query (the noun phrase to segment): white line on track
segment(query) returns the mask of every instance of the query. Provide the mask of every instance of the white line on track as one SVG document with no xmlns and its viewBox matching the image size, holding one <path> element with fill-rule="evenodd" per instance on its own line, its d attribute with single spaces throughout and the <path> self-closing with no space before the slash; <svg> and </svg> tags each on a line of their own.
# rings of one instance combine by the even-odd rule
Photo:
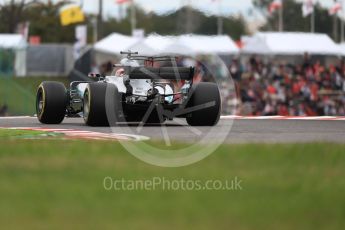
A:
<svg viewBox="0 0 345 230">
<path fill-rule="evenodd" d="M 14 119 L 23 119 L 32 118 L 32 119 L 37 117 L 25 116 L 12 116 L 10 117 L 0 117 L 1 120 Z"/>
<path fill-rule="evenodd" d="M 329 116 L 313 116 L 315 117 L 309 116 L 298 116 L 300 117 L 294 116 L 241 116 L 231 115 L 229 116 L 222 116 L 221 119 L 226 120 L 302 120 L 309 121 L 307 120 L 314 121 L 344 121 L 345 119 L 345 117 Z"/>
<path fill-rule="evenodd" d="M 331 116 L 246 116 L 232 115 L 229 115 L 225 116 L 221 116 L 221 119 L 225 120 L 230 119 L 230 120 L 234 119 L 249 120 L 327 120 L 344 121 L 345 117 Z M 30 116 L 14 116 L 12 117 L 0 117 L 0 120 L 23 119 L 37 119 L 36 117 Z M 59 129 L 59 131 L 68 131 L 65 129 Z"/>
<path fill-rule="evenodd" d="M 138 141 L 145 141 L 150 139 L 149 137 L 137 135 L 118 134 L 114 133 L 106 133 L 87 131 L 68 129 L 55 129 L 51 128 L 29 127 L 4 127 L 5 129 L 26 130 L 40 131 L 57 133 L 61 133 L 65 135 L 66 137 L 82 139 L 101 140 L 107 140 Z"/>
<path fill-rule="evenodd" d="M 238 118 L 238 119 L 253 120 L 268 120 L 277 119 L 281 119 L 285 117 L 281 116 L 262 116 L 258 117 L 254 116 L 250 116 L 246 117 Z"/>
</svg>

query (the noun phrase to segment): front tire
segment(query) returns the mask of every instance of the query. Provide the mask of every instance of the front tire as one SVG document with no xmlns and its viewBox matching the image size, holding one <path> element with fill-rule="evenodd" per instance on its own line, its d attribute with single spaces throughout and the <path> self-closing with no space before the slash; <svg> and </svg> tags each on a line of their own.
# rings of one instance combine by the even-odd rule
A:
<svg viewBox="0 0 345 230">
<path fill-rule="evenodd" d="M 193 86 L 191 90 L 192 95 L 191 96 L 187 108 L 193 109 L 194 108 L 201 108 L 194 111 L 190 113 L 187 117 L 187 123 L 192 126 L 215 126 L 219 122 L 221 111 L 221 99 L 219 90 L 217 84 L 213 83 L 207 83 L 203 82 Z"/>
<path fill-rule="evenodd" d="M 38 119 L 41 123 L 46 124 L 59 124 L 63 121 L 66 114 L 66 109 L 68 101 L 66 87 L 62 83 L 58 82 L 51 82 L 47 81 L 42 83 L 38 88 L 36 98 L 36 110 Z"/>
</svg>

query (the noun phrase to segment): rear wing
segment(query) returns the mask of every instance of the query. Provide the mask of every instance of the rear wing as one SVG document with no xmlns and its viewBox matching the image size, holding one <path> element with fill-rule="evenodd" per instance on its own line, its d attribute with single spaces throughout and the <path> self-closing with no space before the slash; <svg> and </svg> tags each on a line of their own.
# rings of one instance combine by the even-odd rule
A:
<svg viewBox="0 0 345 230">
<path fill-rule="evenodd" d="M 126 52 L 121 51 L 120 54 L 123 55 L 127 55 L 127 58 L 131 60 L 140 60 L 154 64 L 152 63 L 157 62 L 172 61 L 175 60 L 176 62 L 177 57 L 171 56 L 140 56 L 139 57 L 138 52 L 134 52 L 130 51 Z"/>
<path fill-rule="evenodd" d="M 158 68 L 150 67 L 138 67 L 134 68 L 130 68 L 129 74 L 129 78 L 132 79 L 151 79 L 151 80 L 155 79 L 160 80 L 158 79 L 173 80 L 192 80 L 194 75 L 195 69 L 194 67 L 162 67 Z"/>
</svg>

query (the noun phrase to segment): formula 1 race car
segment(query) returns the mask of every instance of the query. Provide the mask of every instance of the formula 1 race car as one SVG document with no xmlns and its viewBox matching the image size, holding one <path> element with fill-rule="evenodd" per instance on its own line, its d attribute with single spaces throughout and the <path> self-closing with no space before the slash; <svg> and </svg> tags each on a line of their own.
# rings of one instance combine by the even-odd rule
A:
<svg viewBox="0 0 345 230">
<path fill-rule="evenodd" d="M 191 67 L 156 67 L 158 63 L 176 61 L 176 57 L 154 57 L 138 56 L 138 52 L 120 52 L 124 55 L 128 55 L 118 64 L 114 65 L 114 70 L 111 76 L 102 76 L 98 74 L 89 74 L 90 81 L 79 81 L 71 82 L 69 91 L 61 82 L 43 82 L 38 88 L 36 106 L 38 120 L 45 124 L 59 124 L 67 117 L 83 117 L 86 124 L 90 126 L 113 126 L 120 122 L 156 123 L 161 124 L 168 120 L 172 120 L 176 117 L 185 118 L 190 126 L 214 126 L 219 122 L 221 106 L 220 92 L 216 83 L 204 83 L 193 84 L 193 80 L 195 69 Z"/>
</svg>

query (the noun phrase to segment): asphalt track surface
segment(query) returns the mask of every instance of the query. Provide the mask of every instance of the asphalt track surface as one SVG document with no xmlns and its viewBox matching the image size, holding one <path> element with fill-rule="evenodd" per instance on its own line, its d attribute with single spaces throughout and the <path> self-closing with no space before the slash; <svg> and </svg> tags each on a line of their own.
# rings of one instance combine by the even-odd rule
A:
<svg viewBox="0 0 345 230">
<path fill-rule="evenodd" d="M 345 143 L 345 121 L 323 120 L 325 121 L 313 120 L 255 120 L 221 119 L 217 127 L 213 128 L 213 133 L 216 129 L 217 135 L 210 135 L 216 139 L 218 134 L 225 138 L 225 142 L 230 143 L 297 143 L 320 142 L 330 142 Z M 210 132 L 211 127 L 189 127 L 183 119 L 177 123 L 168 121 L 162 128 L 160 125 L 151 125 L 140 127 L 136 124 L 121 124 L 117 127 L 110 128 L 108 127 L 91 127 L 85 126 L 82 119 L 78 118 L 71 118 L 65 119 L 63 123 L 59 125 L 44 125 L 39 123 L 36 117 L 16 117 L 11 118 L 0 118 L 0 127 L 34 127 L 49 128 L 68 129 L 106 133 L 129 134 L 134 134 L 146 136 L 153 140 L 178 141 L 197 142 L 201 140 L 204 136 Z"/>
</svg>

